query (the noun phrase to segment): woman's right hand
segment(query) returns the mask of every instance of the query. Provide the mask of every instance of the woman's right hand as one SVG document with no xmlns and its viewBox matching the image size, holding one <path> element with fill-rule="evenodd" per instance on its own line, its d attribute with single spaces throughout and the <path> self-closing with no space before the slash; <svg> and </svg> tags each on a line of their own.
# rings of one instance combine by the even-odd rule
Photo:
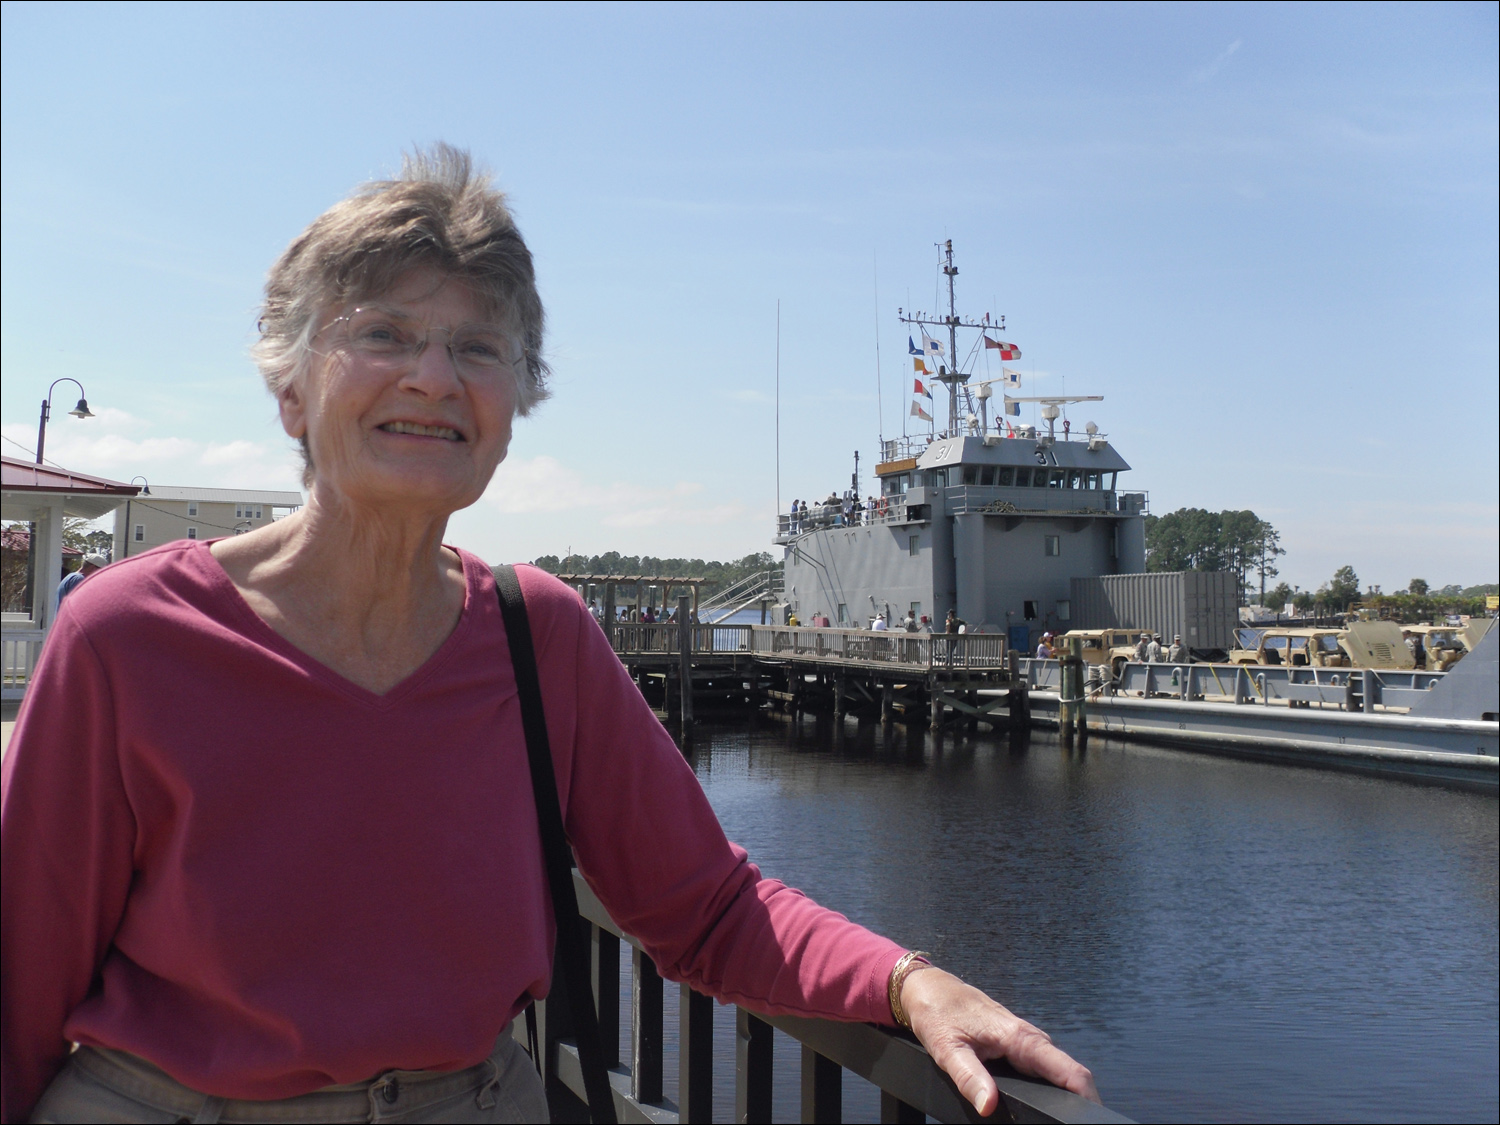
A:
<svg viewBox="0 0 1500 1125">
<path fill-rule="evenodd" d="M 1004 1058 L 1020 1072 L 1040 1078 L 1098 1103 L 1100 1099 L 1091 1072 L 1054 1045 L 1049 1035 L 1017 1016 L 979 990 L 939 968 L 927 967 L 911 972 L 901 984 L 901 1003 L 920 1042 L 982 1116 L 991 1115 L 999 1105 L 999 1091 L 982 1060 Z"/>
</svg>

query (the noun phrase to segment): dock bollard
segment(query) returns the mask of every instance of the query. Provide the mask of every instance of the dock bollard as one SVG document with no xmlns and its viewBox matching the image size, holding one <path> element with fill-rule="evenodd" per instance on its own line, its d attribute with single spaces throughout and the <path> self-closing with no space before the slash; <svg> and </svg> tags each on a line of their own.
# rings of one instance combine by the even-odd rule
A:
<svg viewBox="0 0 1500 1125">
<path fill-rule="evenodd" d="M 1087 696 L 1084 677 L 1084 663 L 1082 659 L 1082 639 L 1078 637 L 1068 637 L 1067 642 L 1069 661 L 1072 667 L 1072 678 L 1074 706 L 1073 715 L 1075 729 L 1081 739 L 1087 739 Z"/>
</svg>

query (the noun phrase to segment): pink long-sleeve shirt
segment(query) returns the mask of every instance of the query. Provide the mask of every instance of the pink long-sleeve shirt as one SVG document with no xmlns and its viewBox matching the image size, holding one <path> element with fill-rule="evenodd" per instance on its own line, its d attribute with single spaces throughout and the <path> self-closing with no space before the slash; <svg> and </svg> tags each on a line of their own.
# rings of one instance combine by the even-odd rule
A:
<svg viewBox="0 0 1500 1125">
<path fill-rule="evenodd" d="M 382 697 L 351 684 L 280 638 L 248 606 L 203 543 L 180 542 L 110 566 L 75 592 L 55 623 L 21 710 L 3 768 L 3 1118 L 23 1121 L 75 1042 L 132 1051 L 197 1090 L 230 1098 L 278 1099 L 396 1069 L 460 1069 L 484 1059 L 502 1025 L 548 989 L 554 933 L 513 672 L 491 571 L 461 551 L 468 593 L 458 627 L 423 668 Z M 528 604 L 562 806 L 581 870 L 619 925 L 642 941 L 665 976 L 757 1010 L 892 1023 L 885 984 L 901 949 L 761 873 L 724 835 L 688 764 L 647 707 L 577 595 L 541 571 L 518 567 Z"/>
</svg>

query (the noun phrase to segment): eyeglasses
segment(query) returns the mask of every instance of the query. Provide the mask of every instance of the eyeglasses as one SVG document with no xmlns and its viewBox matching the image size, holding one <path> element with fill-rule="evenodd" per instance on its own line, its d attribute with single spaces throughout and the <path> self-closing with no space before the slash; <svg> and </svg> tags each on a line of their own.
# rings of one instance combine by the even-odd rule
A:
<svg viewBox="0 0 1500 1125">
<path fill-rule="evenodd" d="M 434 333 L 447 333 L 446 348 L 459 375 L 489 376 L 506 371 L 514 371 L 524 357 L 524 348 L 495 325 L 471 324 L 451 328 L 431 327 L 391 309 L 374 306 L 357 308 L 331 322 L 325 330 L 333 350 L 344 350 L 367 366 L 379 370 L 395 370 L 413 363 L 425 349 Z"/>
</svg>

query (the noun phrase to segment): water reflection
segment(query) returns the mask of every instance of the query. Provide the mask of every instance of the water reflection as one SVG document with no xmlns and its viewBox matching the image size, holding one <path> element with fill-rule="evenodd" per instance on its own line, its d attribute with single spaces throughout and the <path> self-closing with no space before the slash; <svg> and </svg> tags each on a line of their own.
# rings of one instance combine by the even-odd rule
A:
<svg viewBox="0 0 1500 1125">
<path fill-rule="evenodd" d="M 956 732 L 935 740 L 917 728 L 805 716 L 798 724 L 762 716 L 737 725 L 700 725 L 694 741 L 694 767 L 728 831 L 762 867 L 866 925 L 919 948 L 1041 1025 L 1095 1070 L 1110 1105 L 1139 1120 L 1494 1120 L 1497 1097 L 1497 803 L 1494 798 L 1381 780 L 1214 758 L 1099 739 L 1065 750 L 1054 736 Z M 794 1081 L 778 1100 L 777 1119 L 795 1119 L 796 1053 L 783 1050 L 777 1064 Z M 846 1120 L 877 1114 L 873 1095 L 849 1088 Z M 732 1065 L 719 1064 L 721 1117 L 732 1111 Z"/>
</svg>

